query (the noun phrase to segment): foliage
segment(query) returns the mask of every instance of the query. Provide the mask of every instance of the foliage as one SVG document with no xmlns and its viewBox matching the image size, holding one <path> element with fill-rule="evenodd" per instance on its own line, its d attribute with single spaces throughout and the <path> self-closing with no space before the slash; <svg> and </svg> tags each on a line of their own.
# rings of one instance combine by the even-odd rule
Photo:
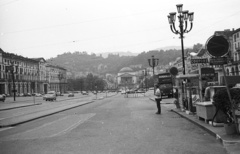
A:
<svg viewBox="0 0 240 154">
<path fill-rule="evenodd" d="M 155 50 L 147 52 L 143 52 L 136 56 L 120 56 L 115 54 L 109 54 L 107 58 L 103 58 L 100 54 L 100 57 L 95 54 L 90 55 L 86 52 L 79 52 L 77 51 L 73 53 L 69 52 L 59 55 L 55 58 L 52 58 L 50 61 L 53 63 L 63 67 L 74 74 L 80 72 L 84 73 L 91 72 L 95 74 L 102 75 L 104 76 L 106 73 L 117 74 L 121 68 L 126 67 L 128 67 L 132 65 L 142 65 L 142 69 L 143 68 L 149 67 L 148 61 L 154 54 L 155 58 L 159 58 L 159 66 L 162 65 L 168 65 L 170 61 L 171 62 L 175 61 L 177 57 L 181 57 L 181 50 L 172 49 L 167 51 L 159 50 Z M 193 49 L 189 49 L 186 51 L 191 52 L 192 50 Z M 133 70 L 136 71 L 138 70 Z"/>
<path fill-rule="evenodd" d="M 106 87 L 106 82 L 102 79 L 97 76 L 92 76 L 94 75 L 90 73 L 86 76 L 88 77 L 84 77 L 73 79 L 68 79 L 68 90 L 73 91 L 103 91 Z"/>
<path fill-rule="evenodd" d="M 231 114 L 235 111 L 232 111 L 231 107 L 231 103 L 229 99 L 228 93 L 226 88 L 219 90 L 213 97 L 213 104 L 224 113 L 226 114 L 227 118 L 227 122 L 231 123 L 234 122 L 233 115 Z M 234 109 L 240 102 L 240 88 L 233 88 L 231 89 L 230 90 L 230 94 L 233 101 Z"/>
</svg>

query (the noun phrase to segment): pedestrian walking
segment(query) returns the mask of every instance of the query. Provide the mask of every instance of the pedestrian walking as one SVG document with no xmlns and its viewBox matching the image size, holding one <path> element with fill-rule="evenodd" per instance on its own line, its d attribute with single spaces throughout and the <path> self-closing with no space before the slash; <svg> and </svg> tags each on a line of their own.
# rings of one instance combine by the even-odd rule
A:
<svg viewBox="0 0 240 154">
<path fill-rule="evenodd" d="M 161 94 L 161 92 L 159 88 L 159 85 L 156 85 L 156 89 L 155 94 L 156 98 L 155 99 L 157 106 L 157 110 L 159 110 L 155 113 L 157 114 L 161 114 L 161 104 L 160 103 L 162 99 Z"/>
</svg>

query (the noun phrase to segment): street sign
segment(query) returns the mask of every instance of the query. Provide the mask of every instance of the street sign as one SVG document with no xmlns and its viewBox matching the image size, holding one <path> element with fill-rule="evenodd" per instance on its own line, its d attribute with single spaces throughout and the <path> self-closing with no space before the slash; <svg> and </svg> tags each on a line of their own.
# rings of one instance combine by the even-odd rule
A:
<svg viewBox="0 0 240 154">
<path fill-rule="evenodd" d="M 227 64 L 227 57 L 219 57 L 217 58 L 211 58 L 209 64 L 212 65 L 222 65 Z"/>
<path fill-rule="evenodd" d="M 208 59 L 206 58 L 202 59 L 191 59 L 191 64 L 204 63 L 208 63 Z"/>
<path fill-rule="evenodd" d="M 17 92 L 17 90 L 12 90 L 12 92 Z"/>
<path fill-rule="evenodd" d="M 201 76 L 202 80 L 212 80 L 215 76 L 215 69 L 214 68 L 206 67 L 205 68 L 201 68 Z"/>
<path fill-rule="evenodd" d="M 172 67 L 170 70 L 171 75 L 176 76 L 178 73 L 178 69 L 176 67 Z"/>
<path fill-rule="evenodd" d="M 193 87 L 194 84 L 192 83 L 186 83 L 185 86 L 188 87 Z"/>
<path fill-rule="evenodd" d="M 227 40 L 228 39 L 226 39 L 222 36 L 213 36 L 215 35 L 211 36 L 208 40 L 206 44 L 206 48 L 209 54 L 213 57 L 221 57 L 225 55 L 229 52 L 229 44 Z"/>
</svg>

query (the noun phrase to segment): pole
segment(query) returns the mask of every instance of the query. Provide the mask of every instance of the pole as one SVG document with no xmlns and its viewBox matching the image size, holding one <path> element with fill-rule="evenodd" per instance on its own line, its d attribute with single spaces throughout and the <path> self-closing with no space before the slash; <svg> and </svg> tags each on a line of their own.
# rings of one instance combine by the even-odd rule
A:
<svg viewBox="0 0 240 154">
<path fill-rule="evenodd" d="M 180 31 L 181 31 L 180 35 L 181 41 L 182 55 L 182 59 L 183 71 L 183 75 L 185 75 L 185 64 L 184 51 L 183 37 L 183 27 L 181 22 L 180 27 Z"/>
<path fill-rule="evenodd" d="M 153 66 L 153 84 L 155 84 L 155 75 L 154 70 L 154 64 Z M 154 86 L 154 94 L 155 96 L 155 92 L 156 88 L 155 90 L 155 85 Z"/>
<path fill-rule="evenodd" d="M 147 92 L 147 79 L 146 81 L 147 77 L 146 79 L 147 73 L 147 69 L 145 67 L 145 89 Z"/>
<path fill-rule="evenodd" d="M 13 90 L 14 98 L 14 102 L 16 100 L 15 97 L 16 97 L 15 84 L 14 74 L 13 69 L 13 65 L 12 67 L 12 71 L 11 69 L 12 74 L 13 86 Z"/>
</svg>

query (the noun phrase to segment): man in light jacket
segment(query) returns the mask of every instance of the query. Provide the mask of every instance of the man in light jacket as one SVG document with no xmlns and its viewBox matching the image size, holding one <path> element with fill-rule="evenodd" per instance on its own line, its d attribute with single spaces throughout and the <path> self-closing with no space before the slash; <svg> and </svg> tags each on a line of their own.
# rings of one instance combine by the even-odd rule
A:
<svg viewBox="0 0 240 154">
<path fill-rule="evenodd" d="M 157 106 L 158 112 L 157 110 L 156 114 L 161 114 L 161 107 L 160 103 L 162 99 L 161 96 L 161 92 L 159 88 L 159 85 L 156 85 L 156 89 L 155 94 L 156 98 L 155 99 Z"/>
</svg>

